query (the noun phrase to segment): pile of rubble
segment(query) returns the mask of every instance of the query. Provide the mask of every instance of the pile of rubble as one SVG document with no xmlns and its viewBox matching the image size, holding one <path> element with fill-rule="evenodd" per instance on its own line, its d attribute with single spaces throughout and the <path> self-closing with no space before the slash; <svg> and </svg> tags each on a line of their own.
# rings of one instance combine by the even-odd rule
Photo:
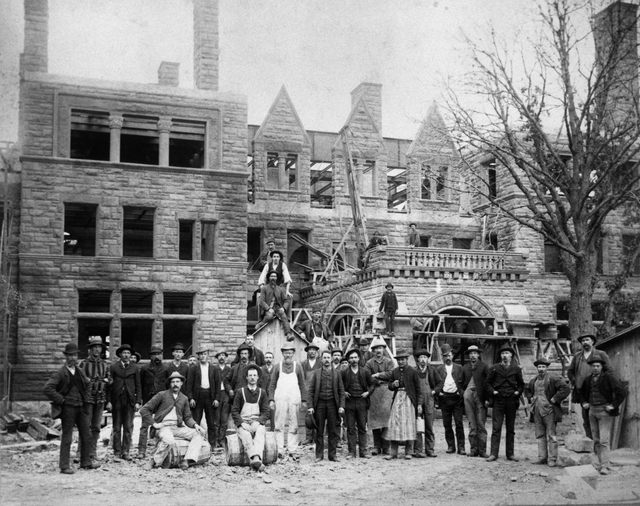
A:
<svg viewBox="0 0 640 506">
<path fill-rule="evenodd" d="M 40 449 L 56 440 L 60 440 L 61 434 L 60 426 L 61 422 L 59 419 L 53 420 L 51 418 L 27 417 L 23 415 L 10 412 L 0 416 L 0 449 L 5 451 L 13 449 L 25 451 Z"/>
</svg>

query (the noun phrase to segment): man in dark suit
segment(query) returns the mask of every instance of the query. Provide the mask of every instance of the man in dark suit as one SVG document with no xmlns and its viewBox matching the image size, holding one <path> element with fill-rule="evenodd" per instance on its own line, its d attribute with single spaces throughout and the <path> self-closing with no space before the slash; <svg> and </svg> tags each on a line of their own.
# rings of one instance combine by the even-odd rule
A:
<svg viewBox="0 0 640 506">
<path fill-rule="evenodd" d="M 247 334 L 245 340 L 243 344 L 249 347 L 250 354 L 249 357 L 249 362 L 256 363 L 259 367 L 263 366 L 265 362 L 264 353 L 259 349 L 255 345 L 255 338 L 253 334 Z M 240 362 L 240 355 L 239 357 L 240 348 L 238 348 L 236 356 L 231 365 L 234 365 Z"/>
<path fill-rule="evenodd" d="M 328 349 L 322 353 L 321 362 L 321 368 L 313 370 L 308 383 L 308 397 L 312 407 L 308 408 L 308 413 L 314 416 L 317 426 L 315 439 L 316 445 L 316 463 L 324 459 L 324 431 L 326 423 L 328 436 L 328 457 L 330 461 L 338 461 L 337 454 L 339 415 L 344 414 L 345 398 L 344 386 L 341 375 L 338 370 L 332 367 L 331 353 Z"/>
<path fill-rule="evenodd" d="M 394 329 L 395 321 L 395 317 L 398 310 L 398 303 L 396 295 L 393 291 L 394 285 L 389 282 L 384 286 L 386 290 L 381 299 L 378 311 L 383 312 L 386 330 L 388 336 L 395 336 Z"/>
<path fill-rule="evenodd" d="M 318 356 L 319 347 L 314 342 L 305 347 L 305 351 L 307 354 L 307 359 L 303 360 L 301 364 L 307 390 L 309 387 L 309 382 L 314 372 L 322 367 L 322 363 Z M 306 445 L 310 445 L 314 443 L 315 437 L 315 430 L 311 430 L 307 429 L 306 434 L 306 438 L 303 444 Z M 305 416 L 303 412 L 301 416 Z"/>
<path fill-rule="evenodd" d="M 76 424 L 80 433 L 81 455 L 81 468 L 88 469 L 96 469 L 100 467 L 99 463 L 91 461 L 91 436 L 89 419 L 84 406 L 90 401 L 89 380 L 81 368 L 77 367 L 78 353 L 78 346 L 74 343 L 68 343 L 64 349 L 65 363 L 45 384 L 44 393 L 52 402 L 52 417 L 57 418 L 58 413 L 62 423 L 62 433 L 59 462 L 60 472 L 64 474 L 74 474 L 74 470 L 70 466 L 70 449 L 73 437 L 73 428 Z"/>
<path fill-rule="evenodd" d="M 288 341 L 293 339 L 288 318 L 288 313 L 291 300 L 286 294 L 285 289 L 277 285 L 279 274 L 275 271 L 270 271 L 267 276 L 269 283 L 261 287 L 260 306 L 264 313 L 263 318 L 260 324 L 265 324 L 276 318 L 280 320 L 283 326 Z"/>
<path fill-rule="evenodd" d="M 208 437 L 208 441 L 212 449 L 215 449 L 217 440 L 216 427 L 214 416 L 215 409 L 219 407 L 221 395 L 220 390 L 221 378 L 219 368 L 208 362 L 208 349 L 201 348 L 196 351 L 199 363 L 191 369 L 187 382 L 186 394 L 189 400 L 189 405 L 193 412 L 193 416 L 197 424 L 200 423 L 204 413 L 207 423 Z"/>
<path fill-rule="evenodd" d="M 487 414 L 487 408 L 485 404 L 485 394 L 484 385 L 489 369 L 489 367 L 479 358 L 481 351 L 475 344 L 467 348 L 465 352 L 469 358 L 469 362 L 464 365 L 462 369 L 462 385 L 465 411 L 469 424 L 469 435 L 470 451 L 468 455 L 472 457 L 478 456 L 486 459 L 489 455 L 486 453 L 487 443 L 487 433 L 485 425 Z"/>
<path fill-rule="evenodd" d="M 146 403 L 157 393 L 166 389 L 166 381 L 170 374 L 168 369 L 162 362 L 162 356 L 163 350 L 161 346 L 157 345 L 152 345 L 150 351 L 150 363 L 140 366 L 140 377 L 142 392 L 142 404 Z M 143 420 L 140 427 L 138 449 L 138 459 L 145 459 L 147 447 L 149 427 Z"/>
<path fill-rule="evenodd" d="M 356 445 L 359 449 L 359 458 L 371 458 L 367 450 L 367 435 L 366 428 L 368 410 L 370 401 L 368 397 L 372 394 L 374 387 L 373 380 L 370 371 L 359 365 L 362 355 L 359 349 L 354 348 L 347 353 L 346 357 L 350 365 L 341 373 L 345 390 L 345 413 L 349 454 L 347 458 L 352 459 L 356 458 Z"/>
<path fill-rule="evenodd" d="M 453 352 L 450 345 L 444 344 L 441 348 L 442 356 L 444 363 L 438 366 L 436 370 L 439 381 L 436 387 L 436 393 L 442 414 L 445 431 L 445 437 L 448 446 L 447 453 L 456 453 L 456 439 L 457 441 L 457 452 L 461 455 L 465 455 L 465 440 L 463 420 L 464 410 L 464 403 L 463 398 L 464 390 L 462 382 L 463 373 L 461 365 L 453 363 Z M 452 417 L 455 424 L 455 438 L 452 424 Z"/>
<path fill-rule="evenodd" d="M 231 366 L 226 363 L 228 356 L 227 352 L 223 350 L 216 353 L 217 367 L 219 371 L 221 380 L 220 391 L 220 404 L 214 413 L 217 436 L 217 442 L 218 446 L 222 446 L 226 437 L 226 431 L 229 421 L 231 409 L 231 402 L 228 394 L 224 387 L 225 380 L 227 380 L 231 370 Z"/>
<path fill-rule="evenodd" d="M 115 457 L 131 461 L 130 450 L 133 427 L 134 413 L 140 408 L 142 400 L 140 373 L 138 367 L 130 361 L 132 350 L 130 345 L 124 343 L 116 351 L 116 355 L 121 359 L 110 366 L 110 373 L 113 381 L 108 387 L 107 397 L 109 401 L 107 409 L 111 408 L 113 415 L 113 447 Z"/>
<path fill-rule="evenodd" d="M 186 350 L 185 346 L 181 342 L 177 342 L 171 347 L 173 358 L 174 359 L 165 364 L 167 368 L 170 376 L 174 372 L 179 372 L 183 377 L 188 378 L 189 366 L 186 362 L 182 360 L 185 354 Z M 186 379 L 182 387 L 182 393 L 185 393 L 186 387 Z"/>
<path fill-rule="evenodd" d="M 322 316 L 322 312 L 319 307 L 312 308 L 312 318 L 301 323 L 296 328 L 302 338 L 317 345 L 320 353 L 327 349 L 333 348 L 333 333 L 325 323 L 321 321 Z"/>
</svg>

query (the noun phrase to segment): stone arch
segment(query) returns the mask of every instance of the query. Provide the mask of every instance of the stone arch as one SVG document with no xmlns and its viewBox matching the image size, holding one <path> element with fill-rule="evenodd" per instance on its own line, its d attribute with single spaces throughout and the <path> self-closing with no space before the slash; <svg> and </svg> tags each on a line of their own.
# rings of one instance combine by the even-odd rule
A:
<svg viewBox="0 0 640 506">
<path fill-rule="evenodd" d="M 459 312 L 461 311 L 470 313 L 470 316 L 496 317 L 497 316 L 490 306 L 479 297 L 473 293 L 461 291 L 447 291 L 431 297 L 420 304 L 416 312 L 419 313 L 442 313 L 452 309 L 455 314 L 465 314 Z M 412 328 L 422 327 L 424 318 L 416 317 L 411 319 Z"/>
<path fill-rule="evenodd" d="M 325 314 L 330 315 L 328 320 L 331 320 L 331 314 L 335 312 L 335 310 L 343 306 L 351 306 L 355 311 L 357 313 L 365 314 L 370 312 L 366 302 L 362 296 L 355 290 L 350 288 L 349 288 L 345 288 L 334 293 L 326 302 L 324 310 Z"/>
</svg>

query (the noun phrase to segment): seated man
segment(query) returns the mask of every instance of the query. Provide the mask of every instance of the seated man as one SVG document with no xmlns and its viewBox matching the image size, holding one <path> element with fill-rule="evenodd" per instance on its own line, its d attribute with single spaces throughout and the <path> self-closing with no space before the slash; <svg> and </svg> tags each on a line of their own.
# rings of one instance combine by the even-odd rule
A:
<svg viewBox="0 0 640 506">
<path fill-rule="evenodd" d="M 291 299 L 287 297 L 284 289 L 276 284 L 279 277 L 277 271 L 271 271 L 268 275 L 269 283 L 261 288 L 260 308 L 265 312 L 261 324 L 267 323 L 277 317 L 282 323 L 288 341 L 294 340 L 293 338 L 288 317 L 288 313 Z"/>
<path fill-rule="evenodd" d="M 185 379 L 177 370 L 168 379 L 169 389 L 158 393 L 141 408 L 140 413 L 144 422 L 156 429 L 159 442 L 153 455 L 145 466 L 145 470 L 150 470 L 157 466 L 161 466 L 170 451 L 171 447 L 175 445 L 175 438 L 189 440 L 190 442 L 184 458 L 180 463 L 181 470 L 189 469 L 189 461 L 196 463 L 204 440 L 204 429 L 197 424 L 192 417 L 187 396 L 180 391 Z"/>
<path fill-rule="evenodd" d="M 258 382 L 260 375 L 260 368 L 255 364 L 249 364 L 246 369 L 247 386 L 241 388 L 236 394 L 233 401 L 232 414 L 233 420 L 237 428 L 237 433 L 249 458 L 252 469 L 261 472 L 265 469 L 262 458 L 264 452 L 266 429 L 265 424 L 270 415 L 268 393 L 263 389 L 258 387 Z"/>
</svg>

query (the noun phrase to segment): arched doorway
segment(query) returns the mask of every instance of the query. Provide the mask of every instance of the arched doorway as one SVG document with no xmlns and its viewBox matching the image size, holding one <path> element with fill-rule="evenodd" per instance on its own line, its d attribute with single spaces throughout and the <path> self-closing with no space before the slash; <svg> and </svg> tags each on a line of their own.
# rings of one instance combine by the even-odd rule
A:
<svg viewBox="0 0 640 506">
<path fill-rule="evenodd" d="M 352 330 L 354 325 L 354 321 L 356 316 L 356 311 L 354 307 L 350 305 L 343 305 L 334 311 L 329 323 L 329 327 L 332 331 L 338 342 L 343 347 L 352 334 Z"/>
</svg>

